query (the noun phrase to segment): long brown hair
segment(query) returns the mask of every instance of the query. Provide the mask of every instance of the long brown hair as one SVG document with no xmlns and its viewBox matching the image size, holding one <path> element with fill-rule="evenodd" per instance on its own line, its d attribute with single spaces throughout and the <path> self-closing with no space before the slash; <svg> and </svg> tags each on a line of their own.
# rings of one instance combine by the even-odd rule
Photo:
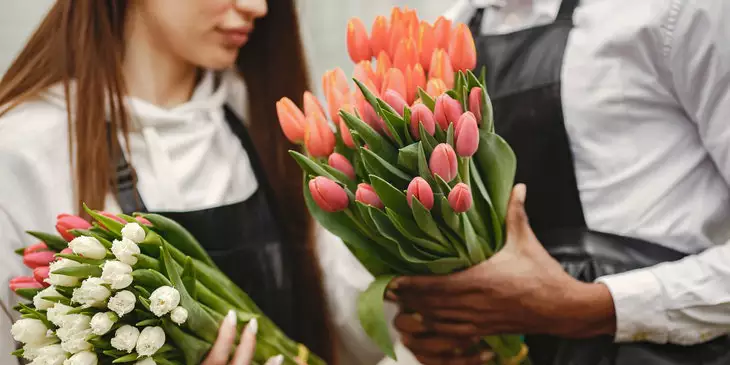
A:
<svg viewBox="0 0 730 365">
<path fill-rule="evenodd" d="M 83 202 L 93 207 L 103 207 L 105 196 L 113 187 L 115 152 L 119 151 L 117 138 L 107 139 L 106 119 L 113 130 L 121 130 L 127 137 L 129 129 L 129 116 L 124 104 L 125 87 L 122 74 L 124 25 L 128 1 L 115 0 L 65 0 L 56 2 L 0 82 L 0 117 L 21 103 L 37 97 L 52 85 L 60 83 L 65 87 L 71 153 L 76 150 L 72 157 L 78 212 Z M 295 147 L 288 142 L 278 126 L 274 102 L 285 96 L 300 103 L 304 91 L 309 89 L 309 79 L 299 32 L 299 27 L 294 0 L 269 1 L 269 14 L 257 22 L 248 44 L 243 49 L 236 63 L 247 84 L 248 108 L 251 125 L 250 131 L 275 196 L 278 211 L 287 213 L 281 221 L 284 237 L 295 258 L 294 283 L 298 323 L 297 333 L 291 335 L 329 362 L 334 361 L 332 339 L 314 242 L 312 221 L 302 198 L 302 175 L 295 163 L 286 152 Z M 68 92 L 73 79 L 75 92 Z"/>
</svg>

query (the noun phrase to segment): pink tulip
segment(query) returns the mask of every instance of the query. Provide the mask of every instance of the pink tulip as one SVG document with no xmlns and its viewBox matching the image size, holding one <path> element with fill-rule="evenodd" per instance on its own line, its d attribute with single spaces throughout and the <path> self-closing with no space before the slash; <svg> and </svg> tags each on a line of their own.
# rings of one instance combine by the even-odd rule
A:
<svg viewBox="0 0 730 365">
<path fill-rule="evenodd" d="M 448 49 L 449 56 L 454 69 L 454 71 L 462 71 L 473 70 L 476 66 L 477 59 L 475 43 L 470 30 L 467 25 L 463 23 L 459 23 L 452 34 Z"/>
<path fill-rule="evenodd" d="M 304 113 L 295 105 L 293 101 L 286 97 L 282 97 L 276 104 L 277 115 L 279 120 L 282 131 L 288 140 L 293 143 L 300 143 L 304 140 L 305 118 Z"/>
<path fill-rule="evenodd" d="M 479 143 L 479 132 L 476 118 L 472 112 L 465 112 L 458 121 L 455 126 L 454 141 L 457 154 L 462 157 L 470 157 L 474 155 L 478 149 Z"/>
<path fill-rule="evenodd" d="M 390 32 L 388 19 L 384 16 L 377 16 L 374 21 L 371 32 L 370 42 L 372 51 L 374 55 L 379 54 L 382 50 L 387 52 L 389 44 L 389 39 Z"/>
<path fill-rule="evenodd" d="M 450 144 L 442 143 L 437 145 L 431 155 L 429 162 L 429 167 L 434 176 L 438 175 L 447 182 L 452 181 L 457 176 L 458 170 L 457 156 Z"/>
<path fill-rule="evenodd" d="M 309 181 L 309 189 L 313 199 L 318 206 L 324 211 L 332 213 L 345 210 L 349 205 L 349 199 L 345 190 L 337 183 L 325 177 L 319 176 Z"/>
<path fill-rule="evenodd" d="M 147 219 L 143 217 L 139 216 L 135 217 L 135 218 L 137 222 L 143 225 L 149 226 L 153 226 L 153 224 Z"/>
<path fill-rule="evenodd" d="M 359 183 L 356 193 L 356 200 L 365 204 L 370 205 L 379 209 L 383 209 L 384 205 L 371 185 L 364 183 Z"/>
<path fill-rule="evenodd" d="M 26 266 L 32 269 L 44 266 L 48 266 L 51 262 L 55 260 L 55 253 L 51 251 L 41 251 L 39 252 L 34 252 L 27 254 L 23 256 L 23 261 Z"/>
<path fill-rule="evenodd" d="M 435 132 L 435 123 L 434 116 L 430 109 L 426 105 L 422 104 L 415 104 L 411 109 L 410 131 L 412 135 L 415 140 L 420 140 L 420 134 L 419 123 L 423 125 L 425 130 L 428 134 L 433 136 Z"/>
<path fill-rule="evenodd" d="M 448 202 L 451 208 L 457 213 L 463 213 L 467 211 L 471 208 L 472 204 L 472 197 L 471 192 L 469 186 L 463 183 L 458 183 L 451 191 L 448 196 Z"/>
<path fill-rule="evenodd" d="M 66 255 L 74 254 L 73 250 L 72 249 L 67 247 L 67 248 L 64 249 L 59 253 L 64 254 L 68 254 Z"/>
<path fill-rule="evenodd" d="M 355 180 L 355 173 L 354 168 L 349 160 L 344 156 L 338 153 L 332 153 L 328 159 L 328 164 L 332 167 L 345 174 L 350 180 Z"/>
<path fill-rule="evenodd" d="M 403 116 L 404 109 L 408 107 L 408 103 L 404 99 L 402 95 L 391 89 L 387 89 L 384 94 L 383 100 L 395 110 L 398 115 Z"/>
<path fill-rule="evenodd" d="M 41 289 L 45 286 L 37 281 L 32 277 L 20 276 L 14 278 L 10 280 L 9 286 L 11 290 L 15 292 L 19 289 Z"/>
<path fill-rule="evenodd" d="M 47 245 L 43 242 L 38 242 L 38 243 L 28 246 L 24 249 L 24 255 L 27 254 L 35 252 L 43 251 L 47 251 L 48 249 Z"/>
<path fill-rule="evenodd" d="M 437 98 L 435 102 L 434 115 L 437 122 L 442 130 L 447 130 L 450 123 L 456 123 L 462 115 L 463 111 L 461 104 L 446 93 Z"/>
<path fill-rule="evenodd" d="M 44 267 L 39 267 L 34 269 L 33 272 L 33 276 L 36 281 L 44 286 L 48 286 L 48 285 L 45 281 L 45 279 L 47 279 L 49 275 L 49 266 L 42 266 Z"/>
<path fill-rule="evenodd" d="M 87 221 L 80 217 L 72 215 L 66 214 L 60 214 L 57 218 L 56 229 L 61 236 L 68 241 L 74 240 L 75 236 L 67 231 L 76 229 L 81 230 L 89 229 L 92 225 Z"/>
<path fill-rule="evenodd" d="M 412 205 L 412 201 L 414 198 L 420 202 L 426 209 L 431 210 L 434 204 L 434 196 L 433 191 L 431 187 L 426 180 L 421 177 L 415 177 L 410 183 L 407 189 L 407 201 L 410 207 Z"/>
<path fill-rule="evenodd" d="M 127 222 L 123 218 L 119 217 L 116 215 L 108 212 L 102 211 L 100 211 L 99 214 L 108 218 L 110 218 L 122 224 L 126 224 Z"/>
<path fill-rule="evenodd" d="M 352 17 L 347 25 L 347 46 L 349 55 L 353 62 L 357 63 L 361 61 L 370 60 L 372 56 L 370 44 L 368 37 L 367 31 L 361 19 L 357 17 Z"/>
<path fill-rule="evenodd" d="M 470 90 L 469 96 L 469 108 L 471 112 L 476 116 L 477 124 L 481 124 L 482 118 L 481 106 L 482 98 L 482 89 L 479 87 L 475 87 Z"/>
</svg>

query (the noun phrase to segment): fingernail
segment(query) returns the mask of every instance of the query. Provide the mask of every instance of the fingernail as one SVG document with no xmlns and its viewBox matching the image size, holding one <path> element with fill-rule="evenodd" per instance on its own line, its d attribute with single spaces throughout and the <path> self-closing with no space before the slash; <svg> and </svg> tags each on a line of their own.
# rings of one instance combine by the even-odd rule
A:
<svg viewBox="0 0 730 365">
<path fill-rule="evenodd" d="M 258 330 L 258 323 L 256 318 L 254 318 L 250 320 L 246 328 L 246 332 L 247 332 L 253 335 L 256 335 Z"/>
<path fill-rule="evenodd" d="M 494 358 L 494 354 L 491 352 L 482 352 L 480 356 L 480 360 L 485 362 L 488 361 L 492 360 Z"/>
<path fill-rule="evenodd" d="M 225 319 L 226 324 L 230 326 L 235 326 L 237 321 L 237 319 L 236 312 L 233 310 L 229 310 L 229 311 L 226 316 Z"/>
<path fill-rule="evenodd" d="M 399 286 L 398 280 L 396 279 L 392 281 L 391 281 L 388 287 L 391 290 L 397 290 Z"/>
<path fill-rule="evenodd" d="M 526 199 L 526 185 L 524 184 L 518 184 L 516 188 L 516 197 L 519 202 L 524 203 Z"/>
<path fill-rule="evenodd" d="M 391 301 L 395 302 L 398 300 L 397 296 L 391 291 L 389 289 L 386 293 L 385 298 Z"/>
<path fill-rule="evenodd" d="M 412 318 L 416 321 L 420 323 L 423 322 L 423 317 L 422 315 L 418 313 L 414 313 L 412 316 Z"/>
<path fill-rule="evenodd" d="M 284 359 L 283 355 L 278 355 L 269 359 L 265 364 L 266 365 L 282 365 L 284 360 Z"/>
</svg>

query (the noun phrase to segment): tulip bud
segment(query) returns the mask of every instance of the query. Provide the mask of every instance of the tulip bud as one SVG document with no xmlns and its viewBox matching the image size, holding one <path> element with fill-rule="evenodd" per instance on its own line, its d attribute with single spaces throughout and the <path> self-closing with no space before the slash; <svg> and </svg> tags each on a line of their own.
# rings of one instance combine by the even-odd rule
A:
<svg viewBox="0 0 730 365">
<path fill-rule="evenodd" d="M 397 7 L 393 7 L 391 11 L 390 24 L 394 24 L 402 22 L 403 18 L 403 11 L 401 8 Z"/>
<path fill-rule="evenodd" d="M 428 22 L 422 21 L 419 27 L 419 33 L 417 45 L 419 56 L 420 62 L 425 70 L 429 70 L 430 63 L 432 59 L 433 53 L 436 47 L 436 42 L 433 28 Z"/>
<path fill-rule="evenodd" d="M 435 122 L 433 114 L 429 108 L 423 104 L 415 104 L 411 109 L 412 115 L 411 113 L 410 128 L 411 134 L 415 140 L 420 140 L 420 133 L 419 124 L 423 124 L 425 130 L 428 134 L 433 136 L 435 132 Z"/>
<path fill-rule="evenodd" d="M 103 211 L 99 211 L 101 212 L 97 212 L 101 215 L 114 220 L 120 223 L 125 224 L 127 223 L 123 218 L 119 217 L 116 215 L 109 212 Z"/>
<path fill-rule="evenodd" d="M 61 236 L 67 241 L 73 240 L 76 237 L 68 231 L 72 230 L 84 230 L 92 227 L 92 225 L 81 217 L 66 214 L 62 214 L 57 217 L 56 229 Z"/>
<path fill-rule="evenodd" d="M 384 205 L 371 185 L 364 183 L 359 183 L 356 193 L 356 200 L 363 203 L 374 207 L 379 209 L 383 209 Z"/>
<path fill-rule="evenodd" d="M 462 107 L 460 103 L 447 94 L 443 94 L 435 100 L 434 116 L 442 130 L 448 130 L 449 124 L 457 122 L 463 113 Z"/>
<path fill-rule="evenodd" d="M 357 17 L 352 17 L 348 23 L 347 28 L 347 43 L 349 55 L 353 62 L 357 63 L 361 61 L 370 60 L 372 55 L 369 41 L 366 29 L 361 19 Z"/>
<path fill-rule="evenodd" d="M 59 253 L 64 254 L 73 254 L 73 250 L 69 247 L 68 247 L 64 249 Z"/>
<path fill-rule="evenodd" d="M 24 249 L 23 254 L 28 254 L 34 252 L 43 251 L 47 251 L 48 249 L 47 245 L 43 242 L 38 242 L 38 243 L 28 246 Z"/>
<path fill-rule="evenodd" d="M 320 114 L 316 114 L 306 118 L 307 122 L 305 129 L 305 146 L 310 155 L 316 157 L 327 157 L 333 152 L 336 142 L 335 136 L 326 119 Z"/>
<path fill-rule="evenodd" d="M 406 71 L 406 82 L 407 92 L 406 99 L 408 103 L 412 103 L 416 99 L 417 95 L 418 88 L 426 88 L 426 78 L 424 70 L 420 64 L 416 64 L 413 68 L 408 67 Z"/>
<path fill-rule="evenodd" d="M 434 195 L 431 187 L 426 180 L 421 177 L 415 177 L 410 183 L 407 189 L 407 201 L 410 207 L 412 205 L 412 201 L 415 197 L 426 209 L 431 210 L 434 204 Z"/>
<path fill-rule="evenodd" d="M 345 190 L 337 183 L 325 177 L 319 176 L 311 180 L 310 179 L 308 186 L 313 199 L 318 206 L 324 211 L 332 213 L 344 210 L 349 206 L 349 198 Z"/>
<path fill-rule="evenodd" d="M 45 283 L 45 279 L 47 279 L 49 275 L 49 266 L 41 266 L 43 267 L 38 267 L 33 270 L 33 276 L 35 280 L 39 283 L 43 284 L 45 286 L 49 286 L 47 285 L 49 284 Z"/>
<path fill-rule="evenodd" d="M 26 266 L 32 269 L 44 266 L 48 266 L 51 262 L 55 260 L 55 253 L 50 251 L 41 251 L 39 252 L 34 252 L 27 254 L 23 256 L 23 261 Z"/>
<path fill-rule="evenodd" d="M 340 117 L 338 120 L 339 122 L 338 124 L 339 128 L 340 136 L 343 142 L 346 146 L 350 148 L 354 148 L 355 146 L 351 133 L 344 120 Z M 344 104 L 341 109 L 351 114 L 354 114 L 355 109 L 352 104 L 345 104 Z"/>
<path fill-rule="evenodd" d="M 374 21 L 372 28 L 371 35 L 371 46 L 372 52 L 376 55 L 383 51 L 387 52 L 389 44 L 389 37 L 390 33 L 388 19 L 384 16 L 377 16 Z"/>
<path fill-rule="evenodd" d="M 451 191 L 448 196 L 448 202 L 451 208 L 457 213 L 463 213 L 467 211 L 471 208 L 472 204 L 472 197 L 471 192 L 469 186 L 463 183 L 458 183 Z"/>
<path fill-rule="evenodd" d="M 10 280 L 9 286 L 11 290 L 15 292 L 19 289 L 40 289 L 44 288 L 44 285 L 35 280 L 33 277 L 27 277 L 19 276 L 21 277 L 16 277 Z"/>
<path fill-rule="evenodd" d="M 460 118 L 455 126 L 454 141 L 457 154 L 462 157 L 470 157 L 474 155 L 478 149 L 479 143 L 479 132 L 476 119 L 473 113 L 469 112 L 465 112 Z"/>
<path fill-rule="evenodd" d="M 344 156 L 338 153 L 332 153 L 328 159 L 328 164 L 332 167 L 338 170 L 346 175 L 350 180 L 355 180 L 355 173 L 354 168 L 349 160 Z"/>
<path fill-rule="evenodd" d="M 376 78 L 375 70 L 374 72 L 370 61 L 362 61 L 355 66 L 353 74 L 353 78 L 357 79 L 359 81 L 364 83 L 368 80 L 374 81 Z"/>
<path fill-rule="evenodd" d="M 391 89 L 386 90 L 384 95 L 383 100 L 395 110 L 398 115 L 403 116 L 404 109 L 408 107 L 408 103 L 404 100 L 402 95 Z"/>
<path fill-rule="evenodd" d="M 357 109 L 360 111 L 362 119 L 365 122 L 375 130 L 377 131 L 381 131 L 381 123 L 378 121 L 381 119 L 375 111 L 374 109 L 364 97 L 358 94 L 358 105 Z"/>
<path fill-rule="evenodd" d="M 375 78 L 373 81 L 378 88 L 379 91 L 382 86 L 382 83 L 388 70 L 392 68 L 392 64 L 391 60 L 389 56 L 385 51 L 381 51 L 378 55 L 376 69 L 375 74 Z"/>
<path fill-rule="evenodd" d="M 334 88 L 340 91 L 341 93 L 346 94 L 349 90 L 349 82 L 347 77 L 345 73 L 341 68 L 338 67 L 331 70 L 329 76 L 329 84 Z"/>
<path fill-rule="evenodd" d="M 449 44 L 451 36 L 451 27 L 452 23 L 451 20 L 447 19 L 443 16 L 439 16 L 434 24 L 434 35 L 436 46 L 435 48 L 448 49 Z"/>
<path fill-rule="evenodd" d="M 325 114 L 324 109 L 318 99 L 309 91 L 305 91 L 303 95 L 304 112 L 305 116 L 309 116 L 315 113 L 320 113 L 324 116 Z"/>
<path fill-rule="evenodd" d="M 454 85 L 454 70 L 450 58 L 444 49 L 438 49 L 434 51 L 430 65 L 429 72 L 429 79 L 435 78 L 442 79 L 448 88 L 452 88 Z"/>
<path fill-rule="evenodd" d="M 147 226 L 153 226 L 153 224 L 147 219 L 143 217 L 139 216 L 135 218 L 140 224 Z"/>
<path fill-rule="evenodd" d="M 325 90 L 325 97 L 326 97 L 329 109 L 329 113 L 330 119 L 335 120 L 338 116 L 341 105 L 345 102 L 345 96 L 339 90 L 335 88 L 330 88 Z M 306 120 L 304 125 L 306 130 Z"/>
<path fill-rule="evenodd" d="M 419 27 L 419 20 L 415 9 L 409 10 L 406 8 L 403 13 L 403 21 L 404 27 L 406 31 L 406 37 L 409 37 L 415 39 L 418 37 Z"/>
<path fill-rule="evenodd" d="M 403 22 L 399 22 L 395 23 L 391 23 L 390 34 L 390 38 L 388 46 L 388 52 L 392 59 L 394 59 L 398 47 L 400 43 L 403 39 L 407 38 L 407 31 Z"/>
<path fill-rule="evenodd" d="M 411 38 L 403 38 L 396 49 L 393 61 L 394 67 L 400 70 L 405 73 L 407 68 L 413 66 L 419 62 L 419 56 L 417 48 L 415 41 Z"/>
<path fill-rule="evenodd" d="M 448 89 L 445 83 L 441 79 L 433 78 L 427 82 L 426 90 L 427 94 L 434 98 L 435 98 L 445 93 Z"/>
<path fill-rule="evenodd" d="M 407 95 L 407 89 L 404 75 L 399 69 L 395 68 L 391 68 L 386 74 L 381 87 L 381 94 L 385 94 L 386 90 L 391 89 L 395 91 L 402 96 Z"/>
<path fill-rule="evenodd" d="M 457 156 L 451 145 L 445 143 L 441 143 L 434 148 L 429 161 L 429 167 L 434 176 L 438 175 L 447 182 L 451 181 L 457 176 L 458 170 Z"/>
<path fill-rule="evenodd" d="M 482 89 L 479 87 L 475 87 L 470 90 L 469 96 L 469 108 L 471 112 L 476 116 L 477 124 L 480 124 L 482 120 L 481 104 L 482 100 Z"/>
<path fill-rule="evenodd" d="M 451 41 L 449 44 L 448 53 L 455 71 L 463 71 L 472 70 L 476 67 L 477 59 L 475 43 L 470 30 L 467 25 L 463 23 L 459 23 L 452 35 Z"/>
<path fill-rule="evenodd" d="M 287 97 L 282 97 L 276 104 L 277 115 L 283 132 L 289 141 L 293 143 L 300 143 L 303 141 L 304 137 L 305 117 L 301 110 Z"/>
</svg>

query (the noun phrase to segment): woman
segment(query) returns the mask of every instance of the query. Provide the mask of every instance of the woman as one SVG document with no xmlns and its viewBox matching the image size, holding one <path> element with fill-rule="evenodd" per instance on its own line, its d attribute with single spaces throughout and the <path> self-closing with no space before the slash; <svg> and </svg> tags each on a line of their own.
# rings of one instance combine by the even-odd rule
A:
<svg viewBox="0 0 730 365">
<path fill-rule="evenodd" d="M 464 272 L 441 278 L 405 278 L 395 283 L 400 304 L 421 316 L 401 315 L 395 320 L 409 346 L 424 364 L 469 364 L 468 353 L 454 351 L 468 342 L 460 340 L 496 333 L 526 333 L 534 364 L 654 364 L 663 365 L 726 364 L 730 362 L 730 298 L 729 281 L 730 147 L 727 118 L 730 107 L 730 4 L 724 0 L 691 1 L 675 0 L 563 0 L 505 1 L 484 6 L 462 0 L 451 13 L 458 21 L 469 21 L 476 40 L 479 64 L 487 68 L 487 82 L 494 105 L 496 130 L 512 145 L 518 160 L 516 179 L 520 184 L 514 189 L 507 219 L 507 242 L 504 250 L 486 262 Z"/>
<path fill-rule="evenodd" d="M 198 238 L 222 270 L 240 285 L 287 334 L 327 360 L 332 360 L 327 319 L 313 239 L 313 228 L 301 195 L 302 179 L 298 168 L 286 151 L 292 147 L 279 130 L 274 105 L 284 95 L 296 100 L 309 88 L 293 0 L 280 0 L 267 9 L 266 0 L 191 0 L 121 1 L 57 1 L 0 83 L 0 163 L 7 176 L 0 183 L 0 240 L 6 253 L 25 244 L 24 229 L 51 230 L 57 213 L 80 211 L 81 204 L 116 212 L 150 211 L 164 214 L 180 222 Z M 17 274 L 17 261 L 4 254 L 8 263 L 2 270 L 5 278 Z M 12 345 L 5 342 L 1 351 L 4 356 Z M 2 298 L 9 314 L 8 293 Z M 244 93 L 240 75 L 244 77 L 248 92 Z M 240 122 L 244 114 L 248 124 Z"/>
</svg>

